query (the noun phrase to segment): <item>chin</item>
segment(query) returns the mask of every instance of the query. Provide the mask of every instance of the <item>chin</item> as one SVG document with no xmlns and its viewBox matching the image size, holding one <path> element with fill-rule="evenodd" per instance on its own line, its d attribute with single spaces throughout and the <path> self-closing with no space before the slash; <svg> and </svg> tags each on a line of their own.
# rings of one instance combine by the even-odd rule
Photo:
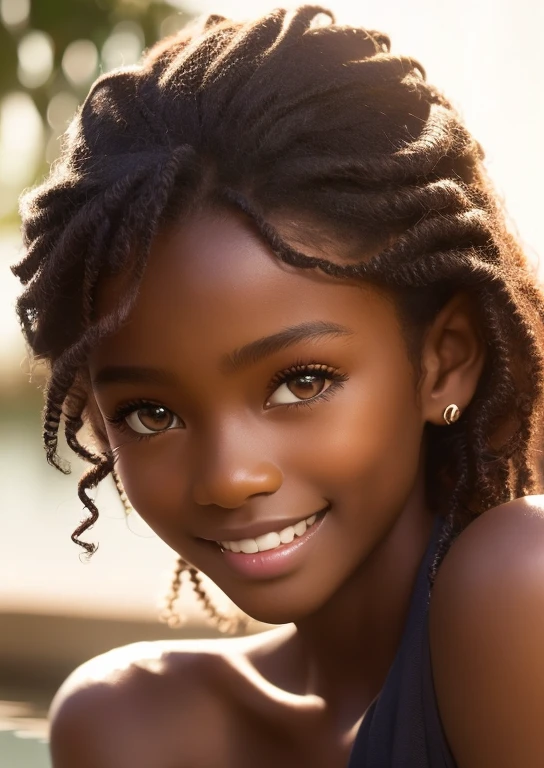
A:
<svg viewBox="0 0 544 768">
<path fill-rule="evenodd" d="M 307 591 L 301 596 L 295 595 L 287 585 L 275 595 L 257 595 L 250 597 L 237 595 L 237 599 L 231 598 L 238 608 L 253 619 L 266 624 L 281 625 L 299 622 L 315 613 L 323 606 L 326 600 L 315 594 L 309 595 Z"/>
<path fill-rule="evenodd" d="M 259 609 L 243 611 L 252 619 L 263 624 L 276 625 L 284 625 L 294 623 L 298 620 L 293 614 L 278 607 L 275 611 L 272 607 L 270 610 L 257 610 Z"/>
</svg>

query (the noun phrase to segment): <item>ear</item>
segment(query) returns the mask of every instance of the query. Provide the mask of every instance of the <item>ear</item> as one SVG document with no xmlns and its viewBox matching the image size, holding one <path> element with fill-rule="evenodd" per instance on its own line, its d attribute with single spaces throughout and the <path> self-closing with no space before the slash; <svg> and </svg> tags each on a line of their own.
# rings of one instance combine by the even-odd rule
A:
<svg viewBox="0 0 544 768">
<path fill-rule="evenodd" d="M 421 357 L 422 376 L 420 381 L 419 392 L 423 418 L 427 421 L 437 425 L 444 425 L 444 410 L 451 404 L 457 405 L 462 414 L 475 394 L 485 361 L 485 345 L 478 331 L 478 320 L 476 311 L 468 295 L 461 293 L 455 295 L 443 308 L 434 320 L 425 337 Z"/>
</svg>

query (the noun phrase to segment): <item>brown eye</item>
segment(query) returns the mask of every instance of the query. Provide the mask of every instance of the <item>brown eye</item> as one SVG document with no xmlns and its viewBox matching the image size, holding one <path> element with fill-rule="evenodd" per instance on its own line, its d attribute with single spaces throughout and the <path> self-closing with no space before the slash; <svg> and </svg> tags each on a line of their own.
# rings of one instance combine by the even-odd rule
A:
<svg viewBox="0 0 544 768">
<path fill-rule="evenodd" d="M 299 376 L 286 383 L 288 390 L 299 399 L 306 399 L 317 396 L 325 388 L 325 380 L 323 376 L 309 375 L 302 375 L 304 376 Z"/>
<path fill-rule="evenodd" d="M 321 394 L 332 385 L 332 376 L 325 373 L 307 373 L 293 376 L 279 386 L 267 401 L 267 405 L 278 405 L 289 404 L 309 400 Z"/>
<path fill-rule="evenodd" d="M 136 432 L 142 434 L 148 434 L 166 431 L 173 428 L 180 426 L 180 420 L 177 416 L 163 406 L 156 406 L 150 405 L 138 409 L 134 411 L 126 417 L 126 422 L 131 429 Z"/>
</svg>

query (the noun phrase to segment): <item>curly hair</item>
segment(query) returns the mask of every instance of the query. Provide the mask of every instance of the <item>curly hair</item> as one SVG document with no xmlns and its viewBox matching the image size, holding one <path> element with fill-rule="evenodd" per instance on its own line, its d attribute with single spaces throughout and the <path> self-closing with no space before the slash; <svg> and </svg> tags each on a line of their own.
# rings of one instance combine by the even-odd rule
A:
<svg viewBox="0 0 544 768">
<path fill-rule="evenodd" d="M 140 65 L 105 74 L 96 81 L 67 132 L 62 155 L 47 181 L 23 196 L 21 206 L 26 256 L 12 269 L 26 287 L 18 302 L 18 315 L 31 351 L 51 365 L 44 414 L 44 441 L 48 462 L 68 472 L 56 450 L 61 422 L 70 448 L 93 465 L 80 480 L 78 493 L 89 514 L 71 537 L 91 554 L 95 546 L 79 538 L 97 520 L 98 510 L 87 492 L 114 470 L 113 452 L 94 453 L 77 438 L 87 416 L 86 363 L 91 347 L 120 324 L 133 307 L 153 238 L 162 226 L 201 205 L 222 205 L 238 210 L 249 218 L 278 259 L 302 269 L 318 270 L 337 279 L 357 279 L 392 292 L 407 329 L 407 344 L 416 366 L 423 332 L 447 300 L 460 290 L 471 296 L 486 349 L 486 362 L 475 396 L 458 421 L 446 430 L 427 424 L 427 486 L 430 503 L 449 521 L 441 549 L 482 510 L 533 491 L 537 485 L 534 451 L 543 390 L 543 296 L 519 246 L 509 229 L 496 195 L 486 177 L 482 151 L 445 97 L 427 82 L 423 67 L 411 57 L 390 54 L 390 38 L 379 32 L 335 24 L 331 12 L 315 5 L 292 11 L 276 10 L 254 21 L 237 23 L 215 15 L 148 50 Z M 125 294 L 111 315 L 96 317 L 94 300 L 101 279 L 122 272 L 131 278 Z M 318 238 L 318 231 L 349 247 L 349 258 L 340 264 L 303 251 Z M 296 230 L 295 242 L 280 224 L 287 219 Z M 374 255 L 363 258 L 371 242 Z"/>
</svg>

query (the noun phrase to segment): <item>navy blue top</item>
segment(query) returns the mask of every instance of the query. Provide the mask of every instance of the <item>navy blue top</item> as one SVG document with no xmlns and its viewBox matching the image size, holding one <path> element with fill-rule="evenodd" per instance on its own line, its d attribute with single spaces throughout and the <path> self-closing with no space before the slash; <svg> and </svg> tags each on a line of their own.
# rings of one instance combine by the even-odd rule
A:
<svg viewBox="0 0 544 768">
<path fill-rule="evenodd" d="M 432 564 L 443 522 L 442 518 L 437 517 L 428 546 L 419 568 L 400 645 L 381 692 L 368 709 L 356 737 L 347 768 L 456 768 L 456 764 L 446 741 L 439 715 L 433 682 L 430 654 L 428 624 L 428 610 L 430 595 L 428 573 Z"/>
</svg>

